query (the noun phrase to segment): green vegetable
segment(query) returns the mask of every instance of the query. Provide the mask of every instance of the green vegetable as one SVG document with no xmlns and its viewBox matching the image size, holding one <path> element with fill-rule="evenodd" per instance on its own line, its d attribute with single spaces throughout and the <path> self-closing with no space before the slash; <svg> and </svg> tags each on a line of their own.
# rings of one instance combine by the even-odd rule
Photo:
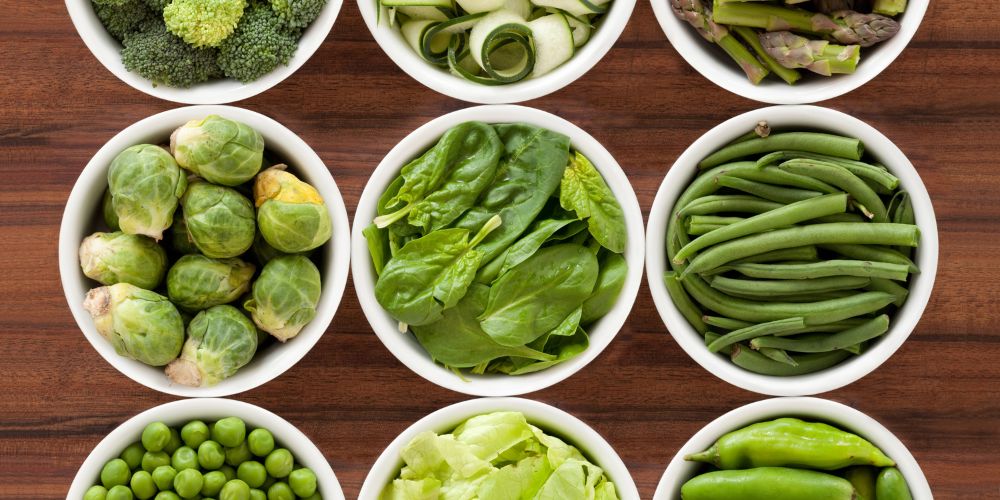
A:
<svg viewBox="0 0 1000 500">
<path fill-rule="evenodd" d="M 244 308 L 251 313 L 254 323 L 261 329 L 283 342 L 296 336 L 315 316 L 321 293 L 321 278 L 318 270 L 309 259 L 300 255 L 290 255 L 276 258 L 266 263 L 258 279 L 253 283 L 251 299 L 244 303 Z"/>
<path fill-rule="evenodd" d="M 872 467 L 862 466 L 856 466 L 845 469 L 844 474 L 845 478 L 850 481 L 857 493 L 857 500 L 876 500 L 876 469 Z"/>
<path fill-rule="evenodd" d="M 111 489 L 113 487 L 119 485 L 125 485 L 129 482 L 131 475 L 128 465 L 124 460 L 116 458 L 111 460 L 104 465 L 100 474 L 101 482 L 105 488 Z"/>
<path fill-rule="evenodd" d="M 253 323 L 236 308 L 228 305 L 217 305 L 197 314 L 188 327 L 188 337 L 185 342 L 179 358 L 166 367 L 166 374 L 172 382 L 195 387 L 211 386 L 233 375 L 251 360 L 257 348 L 257 333 Z"/>
<path fill-rule="evenodd" d="M 628 273 L 628 266 L 624 257 L 620 254 L 610 253 L 600 260 L 598 277 L 592 293 L 584 302 L 582 306 L 582 316 L 579 323 L 586 325 L 598 320 L 612 310 L 623 287 Z"/>
<path fill-rule="evenodd" d="M 169 465 L 163 465 L 155 468 L 151 474 L 152 479 L 154 483 L 159 490 L 167 490 L 172 488 L 173 481 L 177 473 L 176 469 Z"/>
<path fill-rule="evenodd" d="M 203 486 L 203 475 L 196 469 L 184 469 L 178 472 L 174 479 L 174 491 L 182 498 L 188 499 L 195 498 L 200 492 Z"/>
<path fill-rule="evenodd" d="M 161 491 L 156 495 L 155 500 L 180 500 L 180 498 L 177 494 L 172 491 Z"/>
<path fill-rule="evenodd" d="M 240 19 L 247 4 L 246 0 L 173 0 L 163 8 L 163 16 L 167 29 L 194 47 L 217 47 L 221 41 L 231 35 Z"/>
<path fill-rule="evenodd" d="M 121 2 L 106 2 L 96 1 L 92 2 L 95 14 L 105 28 L 114 38 L 120 42 L 130 34 L 138 31 L 153 19 L 154 15 L 141 0 L 125 0 Z"/>
<path fill-rule="evenodd" d="M 715 22 L 723 24 L 760 28 L 769 31 L 785 32 L 791 30 L 808 34 L 826 36 L 845 44 L 858 44 L 867 47 L 891 38 L 899 29 L 899 23 L 888 17 L 877 14 L 863 14 L 852 11 L 839 11 L 830 16 L 815 12 L 756 2 L 740 2 L 716 1 L 713 16 Z"/>
<path fill-rule="evenodd" d="M 228 480 L 223 472 L 217 470 L 208 472 L 203 475 L 203 485 L 200 494 L 204 497 L 214 497 L 218 495 Z"/>
<path fill-rule="evenodd" d="M 222 76 L 222 71 L 216 61 L 217 50 L 210 48 L 196 48 L 189 45 L 180 38 L 169 32 L 164 24 L 158 22 L 146 23 L 140 31 L 127 34 L 123 40 L 122 63 L 127 70 L 152 81 L 153 85 L 165 85 L 173 87 L 185 88 Z"/>
<path fill-rule="evenodd" d="M 161 466 L 169 466 L 171 461 L 170 457 L 167 453 L 160 451 L 153 452 L 148 450 L 143 456 L 141 466 L 142 470 L 151 473 Z"/>
<path fill-rule="evenodd" d="M 244 421 L 237 417 L 228 417 L 218 420 L 212 427 L 212 439 L 217 442 L 226 447 L 235 447 L 244 442 L 246 435 L 246 425 Z"/>
<path fill-rule="evenodd" d="M 228 186 L 237 186 L 251 180 L 261 169 L 263 160 L 264 140 L 260 133 L 245 124 L 216 115 L 210 115 L 202 119 L 190 121 L 173 132 L 170 139 L 170 149 L 176 160 L 178 165 L 213 183 Z M 173 8 L 179 1 L 191 3 L 195 0 L 176 0 L 168 7 Z M 240 3 L 244 0 L 214 0 Z"/>
<path fill-rule="evenodd" d="M 587 220 L 590 234 L 604 247 L 616 253 L 624 252 L 627 236 L 623 211 L 603 178 L 587 158 L 577 151 L 570 159 L 568 167 L 564 171 L 559 194 L 560 204 L 564 209 L 574 211 L 579 218 Z"/>
<path fill-rule="evenodd" d="M 681 497 L 686 500 L 728 500 L 736 498 L 743 500 L 771 500 L 775 499 L 790 500 L 855 500 L 855 492 L 849 481 L 839 477 L 816 471 L 779 467 L 760 467 L 746 470 L 724 470 L 705 473 L 688 480 L 681 488 Z"/>
<path fill-rule="evenodd" d="M 160 451 L 164 449 L 170 440 L 170 428 L 165 424 L 161 422 L 153 422 L 145 427 L 142 433 L 142 445 L 146 450 L 154 452 Z"/>
<path fill-rule="evenodd" d="M 235 479 L 227 482 L 222 488 L 220 495 L 220 500 L 248 500 L 250 496 L 250 488 L 246 483 L 239 479 Z"/>
<path fill-rule="evenodd" d="M 255 233 L 254 212 L 251 202 L 234 189 L 199 181 L 191 183 L 181 200 L 186 224 L 193 242 L 204 255 L 213 258 L 226 258 L 235 257 L 247 251 L 252 245 Z"/>
<path fill-rule="evenodd" d="M 208 427 L 203 421 L 195 420 L 187 423 L 183 426 L 180 432 L 181 437 L 185 445 L 197 450 L 202 443 L 208 440 L 210 436 L 210 432 Z"/>
<path fill-rule="evenodd" d="M 275 444 L 273 436 L 267 429 L 261 428 L 257 428 L 250 432 L 247 437 L 247 442 L 250 450 L 255 456 L 262 457 L 267 456 L 274 448 Z"/>
<path fill-rule="evenodd" d="M 294 500 L 295 496 L 288 484 L 284 482 L 276 482 L 269 487 L 267 494 L 268 500 Z"/>
<path fill-rule="evenodd" d="M 134 470 L 139 468 L 141 464 L 141 460 L 143 455 L 146 451 L 141 442 L 136 442 L 128 446 L 119 456 L 128 465 L 129 469 Z"/>
<path fill-rule="evenodd" d="M 875 500 L 911 500 L 912 497 L 905 479 L 899 470 L 894 467 L 888 467 L 881 470 L 877 477 L 875 487 Z"/>
<path fill-rule="evenodd" d="M 253 458 L 245 441 L 234 447 L 228 447 L 225 449 L 226 463 L 234 467 L 236 467 Z"/>
<path fill-rule="evenodd" d="M 111 488 L 108 492 L 106 496 L 107 500 L 132 500 L 134 496 L 131 489 L 127 486 L 123 485 L 118 485 Z"/>
<path fill-rule="evenodd" d="M 270 0 L 271 7 L 287 27 L 299 29 L 307 27 L 318 17 L 326 3 L 326 0 Z"/>
<path fill-rule="evenodd" d="M 84 302 L 84 307 L 93 317 L 97 331 L 112 344 L 118 354 L 154 366 L 163 366 L 177 357 L 184 339 L 184 326 L 177 308 L 163 296 L 126 283 L 96 288 L 89 291 Z"/>
<path fill-rule="evenodd" d="M 797 352 L 827 352 L 839 349 L 846 349 L 884 334 L 889 329 L 889 319 L 887 315 L 883 314 L 856 327 L 847 329 L 834 334 L 822 334 L 797 336 L 793 338 L 775 337 L 761 337 L 753 339 L 750 343 L 751 348 L 755 349 L 768 348 L 777 348 Z"/>
<path fill-rule="evenodd" d="M 157 488 L 153 481 L 151 474 L 141 470 L 134 473 L 130 481 L 130 486 L 135 497 L 144 500 L 154 497 L 157 492 Z"/>
<path fill-rule="evenodd" d="M 264 2 L 255 1 L 250 3 L 232 34 L 219 44 L 217 60 L 217 65 L 226 76 L 247 83 L 256 80 L 276 69 L 280 65 L 287 65 L 296 51 L 300 34 L 297 30 L 291 30 L 286 28 L 278 14 Z"/>
<path fill-rule="evenodd" d="M 199 463 L 202 469 L 213 470 L 220 469 L 223 465 L 225 461 L 225 451 L 223 447 L 219 442 L 211 440 L 206 440 L 199 445 L 197 454 Z"/>
<path fill-rule="evenodd" d="M 102 200 L 102 216 L 106 225 L 111 232 L 115 232 L 120 231 L 120 227 L 117 214 L 116 213 L 112 201 L 110 190 L 105 190 Z"/>
<path fill-rule="evenodd" d="M 757 138 L 729 145 L 713 153 L 701 161 L 698 166 L 703 169 L 720 165 L 733 160 L 759 154 L 787 150 L 802 151 L 821 154 L 853 160 L 860 160 L 865 148 L 860 140 L 836 135 L 812 132 L 785 132 Z"/>
<path fill-rule="evenodd" d="M 738 39 L 730 34 L 726 26 L 716 23 L 712 18 L 712 12 L 708 5 L 702 0 L 671 0 L 670 4 L 676 17 L 688 23 L 708 42 L 718 44 L 737 64 L 743 71 L 752 83 L 756 84 L 763 80 L 770 72 Z"/>
<path fill-rule="evenodd" d="M 108 492 L 106 488 L 99 485 L 95 485 L 88 488 L 83 497 L 83 500 L 106 500 L 106 496 Z"/>
<path fill-rule="evenodd" d="M 288 477 L 288 483 L 291 489 L 296 496 L 302 498 L 307 498 L 314 494 L 317 490 L 317 478 L 314 472 L 308 468 L 300 468 L 292 471 Z"/>
<path fill-rule="evenodd" d="M 186 224 L 181 206 L 174 212 L 173 222 L 170 228 L 170 234 L 171 246 L 175 252 L 182 255 L 193 254 L 198 254 L 201 252 L 194 243 Z"/>
<path fill-rule="evenodd" d="M 183 446 L 174 452 L 171 458 L 171 466 L 179 472 L 188 469 L 197 469 L 199 465 L 197 454 L 194 450 L 188 447 Z"/>
<path fill-rule="evenodd" d="M 257 221 L 262 236 L 269 245 L 284 253 L 301 253 L 317 248 L 329 240 L 332 234 L 332 219 L 323 199 L 315 188 L 283 170 L 283 165 L 267 168 L 257 176 L 254 185 L 254 197 L 257 210 Z"/>
<path fill-rule="evenodd" d="M 218 305 L 226 304 L 234 301 L 249 290 L 255 267 L 237 258 L 223 259 L 214 259 L 196 254 L 194 255 L 185 255 L 178 259 L 167 274 L 167 293 L 171 301 L 182 309 L 190 311 L 200 311 Z"/>
<path fill-rule="evenodd" d="M 240 463 L 237 469 L 237 478 L 245 483 L 251 488 L 258 488 L 265 482 L 267 475 L 264 465 L 257 461 L 250 460 Z"/>
<path fill-rule="evenodd" d="M 264 465 L 268 474 L 275 478 L 284 478 L 288 476 L 293 469 L 294 461 L 292 454 L 286 449 L 282 448 L 278 448 L 269 453 L 265 459 Z"/>
<path fill-rule="evenodd" d="M 145 235 L 158 241 L 162 238 L 163 231 L 170 226 L 175 209 L 187 186 L 186 178 L 172 157 L 162 148 L 152 145 L 142 144 L 127 148 L 116 156 L 108 170 L 109 189 L 112 199 L 112 204 L 122 231 L 129 234 Z"/>
</svg>

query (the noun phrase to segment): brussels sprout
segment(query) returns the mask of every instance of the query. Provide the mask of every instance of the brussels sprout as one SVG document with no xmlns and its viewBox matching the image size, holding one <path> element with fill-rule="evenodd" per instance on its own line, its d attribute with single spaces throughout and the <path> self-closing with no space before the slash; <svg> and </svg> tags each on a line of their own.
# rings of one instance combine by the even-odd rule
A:
<svg viewBox="0 0 1000 500">
<path fill-rule="evenodd" d="M 258 279 L 253 283 L 251 299 L 245 302 L 244 307 L 250 312 L 256 325 L 282 342 L 296 336 L 301 330 L 315 315 L 321 292 L 321 279 L 319 271 L 309 259 L 300 255 L 290 255 L 275 258 L 266 263 Z"/>
<path fill-rule="evenodd" d="M 172 382 L 195 387 L 211 386 L 233 375 L 253 358 L 257 347 L 257 332 L 252 322 L 236 308 L 228 305 L 218 305 L 201 312 L 192 320 L 188 328 L 188 338 L 185 342 L 180 356 L 166 367 L 165 372 Z"/>
<path fill-rule="evenodd" d="M 84 239 L 79 249 L 80 265 L 85 275 L 105 285 L 111 285 L 124 282 L 146 289 L 153 289 L 161 283 L 167 264 L 167 254 L 155 241 L 147 237 L 119 232 L 109 233 L 97 232 Z"/>
<path fill-rule="evenodd" d="M 206 182 L 196 181 L 191 184 L 181 200 L 184 217 L 189 235 L 196 246 L 205 256 L 216 258 L 236 257 L 249 249 L 253 242 L 255 233 L 254 212 L 251 202 L 232 188 L 214 185 Z"/>
<path fill-rule="evenodd" d="M 168 152 L 161 147 L 147 144 L 142 144 L 127 148 L 112 161 L 108 173 L 109 190 L 112 198 L 112 205 L 122 231 L 126 233 L 146 235 L 158 241 L 162 239 L 163 231 L 171 225 L 173 214 L 187 186 L 186 176 Z"/>
<path fill-rule="evenodd" d="M 258 232 L 252 246 L 252 251 L 258 262 L 262 265 L 277 257 L 283 256 L 287 254 L 276 249 L 265 241 L 258 230 Z"/>
<path fill-rule="evenodd" d="M 184 340 L 184 326 L 177 308 L 166 298 L 154 292 L 126 283 L 118 284 L 91 289 L 86 296 L 83 306 L 93 317 L 98 332 L 111 343 L 118 354 L 153 366 L 163 366 L 178 357 Z"/>
<path fill-rule="evenodd" d="M 256 267 L 237 258 L 221 259 L 214 259 L 201 255 L 183 255 L 170 269 L 167 275 L 167 294 L 171 301 L 179 307 L 191 311 L 196 311 L 231 302 L 235 300 L 249 289 L 251 279 Z"/>
<path fill-rule="evenodd" d="M 184 255 L 201 253 L 193 241 L 188 230 L 186 221 L 184 220 L 183 211 L 180 206 L 174 215 L 173 223 L 170 229 L 170 233 L 171 245 L 175 252 Z"/>
<path fill-rule="evenodd" d="M 102 216 L 107 227 L 112 231 L 119 231 L 120 227 L 117 214 L 115 212 L 113 207 L 111 194 L 109 190 L 105 190 L 102 201 Z"/>
<path fill-rule="evenodd" d="M 250 180 L 261 170 L 263 159 L 264 141 L 260 133 L 244 124 L 215 115 L 211 115 L 201 120 L 194 120 L 177 129 L 171 136 L 170 149 L 180 166 L 211 182 L 228 186 L 235 186 Z"/>
<path fill-rule="evenodd" d="M 323 199 L 314 187 L 301 181 L 295 176 L 285 171 L 283 164 L 267 169 L 257 176 L 254 186 L 255 203 L 258 208 L 257 219 L 261 234 L 267 242 L 277 250 L 287 253 L 298 253 L 307 251 L 318 247 L 330 239 L 332 232 L 332 220 Z"/>
</svg>

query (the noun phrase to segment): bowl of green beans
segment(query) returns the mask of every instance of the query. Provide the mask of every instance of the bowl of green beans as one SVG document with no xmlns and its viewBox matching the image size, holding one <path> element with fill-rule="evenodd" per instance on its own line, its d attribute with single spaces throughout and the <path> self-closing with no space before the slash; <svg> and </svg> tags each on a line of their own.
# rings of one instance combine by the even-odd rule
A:
<svg viewBox="0 0 1000 500">
<path fill-rule="evenodd" d="M 672 500 L 682 497 L 686 500 L 799 498 L 804 499 L 897 499 L 928 500 L 933 498 L 929 484 L 916 460 L 899 438 L 873 418 L 853 408 L 830 400 L 808 397 L 784 397 L 758 401 L 735 409 L 715 419 L 690 438 L 669 463 L 654 494 L 653 500 Z"/>
<path fill-rule="evenodd" d="M 928 193 L 912 164 L 888 138 L 866 123 L 838 111 L 812 106 L 777 106 L 750 111 L 718 125 L 692 144 L 676 161 L 658 190 L 647 225 L 647 274 L 656 307 L 673 338 L 700 366 L 731 384 L 758 393 L 781 396 L 809 395 L 833 390 L 856 381 L 881 365 L 899 348 L 915 328 L 929 300 L 937 268 L 938 242 L 934 212 Z"/>
<path fill-rule="evenodd" d="M 280 416 L 257 406 L 236 400 L 202 398 L 175 401 L 146 410 L 122 423 L 97 445 L 82 464 L 65 498 L 78 499 L 142 499 L 169 500 L 210 497 L 225 498 L 319 498 L 341 500 L 345 498 L 335 474 L 321 451 L 298 429 Z"/>
</svg>

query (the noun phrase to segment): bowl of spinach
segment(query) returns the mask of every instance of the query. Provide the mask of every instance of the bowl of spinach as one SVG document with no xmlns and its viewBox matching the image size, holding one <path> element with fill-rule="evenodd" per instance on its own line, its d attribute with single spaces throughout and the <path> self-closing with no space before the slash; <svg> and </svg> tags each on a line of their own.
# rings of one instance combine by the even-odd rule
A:
<svg viewBox="0 0 1000 500">
<path fill-rule="evenodd" d="M 352 271 L 361 307 L 376 334 L 393 355 L 418 375 L 442 387 L 478 396 L 510 396 L 543 389 L 571 376 L 599 355 L 617 335 L 633 305 L 641 280 L 644 250 L 643 223 L 638 201 L 622 169 L 604 147 L 583 130 L 555 115 L 523 106 L 499 105 L 468 108 L 444 115 L 416 129 L 385 156 L 364 189 L 355 216 L 352 238 Z"/>
</svg>

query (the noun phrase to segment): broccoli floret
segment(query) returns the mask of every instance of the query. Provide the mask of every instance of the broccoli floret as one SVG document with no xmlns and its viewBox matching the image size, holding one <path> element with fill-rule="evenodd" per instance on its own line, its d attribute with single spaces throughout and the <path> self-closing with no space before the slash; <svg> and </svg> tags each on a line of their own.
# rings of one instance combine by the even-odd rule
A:
<svg viewBox="0 0 1000 500">
<path fill-rule="evenodd" d="M 163 11 L 164 20 L 168 30 L 180 37 L 186 42 L 195 47 L 215 47 L 224 39 L 232 33 L 243 14 L 246 4 L 246 0 L 173 0 Z"/>
<path fill-rule="evenodd" d="M 288 27 L 293 28 L 305 28 L 315 20 L 319 15 L 326 3 L 326 0 L 270 0 L 271 7 Z"/>
<path fill-rule="evenodd" d="M 120 42 L 129 34 L 139 30 L 147 20 L 155 16 L 140 0 L 125 0 L 117 4 L 109 3 L 109 0 L 93 1 L 93 6 L 95 13 L 108 32 Z"/>
<path fill-rule="evenodd" d="M 157 12 L 162 12 L 166 6 L 170 3 L 170 0 L 142 0 L 149 8 Z"/>
<path fill-rule="evenodd" d="M 245 83 L 253 81 L 270 72 L 280 64 L 287 64 L 296 50 L 300 33 L 296 30 L 287 29 L 281 24 L 277 14 L 265 4 L 254 2 L 246 11 L 241 21 L 232 35 L 224 40 L 219 46 L 218 64 L 227 76 Z"/>
<path fill-rule="evenodd" d="M 122 6 L 131 2 L 131 0 L 91 0 L 95 5 L 110 6 Z"/>
<path fill-rule="evenodd" d="M 122 54 L 123 63 L 126 69 L 152 81 L 154 85 L 163 84 L 168 86 L 185 88 L 204 81 L 222 76 L 221 70 L 215 62 L 217 50 L 208 48 L 196 48 L 189 45 L 166 29 L 165 25 L 151 22 L 145 30 L 128 35 L 124 40 Z"/>
</svg>

